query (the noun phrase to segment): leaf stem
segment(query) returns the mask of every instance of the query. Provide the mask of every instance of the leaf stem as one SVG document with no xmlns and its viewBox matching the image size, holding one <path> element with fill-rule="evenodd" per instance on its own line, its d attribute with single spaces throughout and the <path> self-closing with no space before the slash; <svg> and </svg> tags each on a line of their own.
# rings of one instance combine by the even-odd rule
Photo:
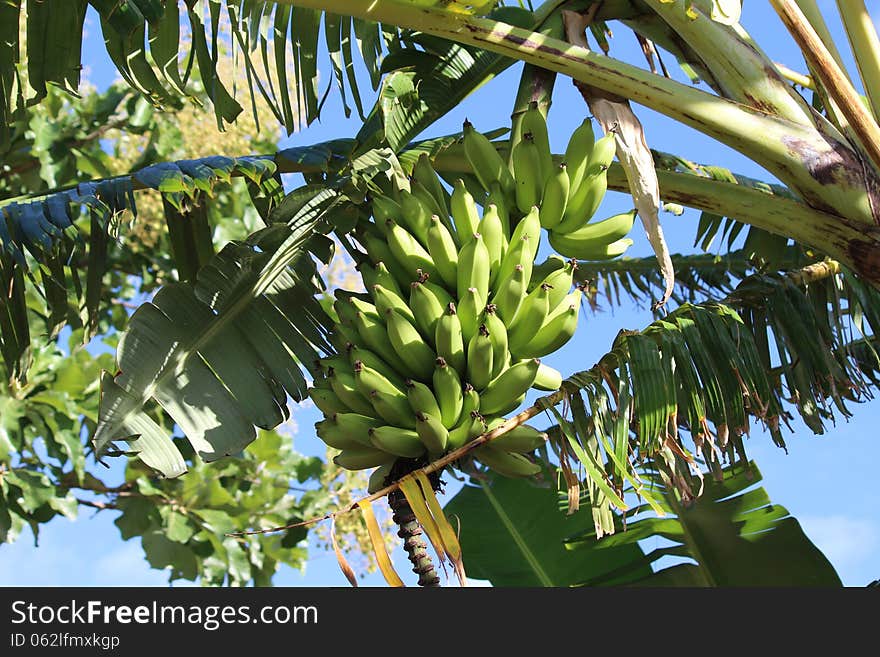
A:
<svg viewBox="0 0 880 657">
<path fill-rule="evenodd" d="M 804 14 L 792 0 L 769 0 L 801 50 L 809 65 L 840 109 L 866 151 L 875 168 L 880 170 L 880 127 L 863 104 L 844 71 L 837 63 Z"/>
<path fill-rule="evenodd" d="M 379 0 L 277 0 L 278 3 L 331 11 L 417 30 L 457 42 L 475 46 L 567 75 L 574 79 L 637 102 L 698 130 L 741 152 L 766 168 L 815 206 L 867 223 L 874 223 L 874 210 L 867 197 L 864 180 L 853 180 L 853 169 L 860 171 L 850 147 L 812 128 L 779 118 L 649 72 L 632 65 L 569 44 L 561 40 L 494 20 Z"/>
<path fill-rule="evenodd" d="M 837 0 L 840 15 L 852 49 L 865 92 L 868 98 L 875 119 L 880 120 L 880 40 L 870 15 L 863 0 Z"/>
</svg>

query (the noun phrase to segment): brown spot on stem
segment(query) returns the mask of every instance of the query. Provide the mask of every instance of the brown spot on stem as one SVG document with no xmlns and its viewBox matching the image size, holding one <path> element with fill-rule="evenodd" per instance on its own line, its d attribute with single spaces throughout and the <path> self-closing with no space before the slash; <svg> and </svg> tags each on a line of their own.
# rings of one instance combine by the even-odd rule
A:
<svg viewBox="0 0 880 657">
<path fill-rule="evenodd" d="M 848 243 L 847 248 L 848 254 L 857 273 L 876 287 L 880 284 L 880 242 L 875 241 L 857 240 L 853 240 Z"/>
<path fill-rule="evenodd" d="M 871 167 L 867 166 L 850 147 L 823 134 L 823 139 L 828 149 L 817 149 L 816 144 L 793 136 L 783 138 L 783 143 L 792 154 L 798 157 L 811 176 L 820 184 L 832 186 L 843 185 L 854 189 L 865 188 L 875 224 L 880 225 L 880 182 Z M 817 198 L 809 198 L 812 207 L 837 215 L 836 210 Z"/>
</svg>

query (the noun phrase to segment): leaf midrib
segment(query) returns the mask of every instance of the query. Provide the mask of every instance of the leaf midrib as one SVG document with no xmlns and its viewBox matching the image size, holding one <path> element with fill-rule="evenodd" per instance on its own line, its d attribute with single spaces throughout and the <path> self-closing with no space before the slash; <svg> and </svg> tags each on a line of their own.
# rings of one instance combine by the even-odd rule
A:
<svg viewBox="0 0 880 657">
<path fill-rule="evenodd" d="M 553 587 L 556 586 L 541 566 L 537 558 L 529 548 L 524 538 L 517 529 L 504 509 L 485 481 L 480 481 L 480 484 L 487 498 L 504 526 L 521 552 L 538 579 L 544 587 Z"/>
</svg>

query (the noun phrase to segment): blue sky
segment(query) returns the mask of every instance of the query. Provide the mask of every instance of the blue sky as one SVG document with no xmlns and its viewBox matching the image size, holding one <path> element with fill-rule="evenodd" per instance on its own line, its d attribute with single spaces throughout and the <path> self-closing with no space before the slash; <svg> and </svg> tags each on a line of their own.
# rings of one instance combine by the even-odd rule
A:
<svg viewBox="0 0 880 657">
<path fill-rule="evenodd" d="M 768 435 L 756 429 L 747 443 L 749 454 L 759 465 L 771 500 L 788 508 L 818 547 L 826 553 L 846 585 L 862 585 L 880 577 L 880 527 L 873 488 L 878 451 L 876 426 L 880 423 L 880 403 L 875 401 L 853 406 L 854 419 L 842 421 L 824 436 L 815 436 L 798 421 L 793 435 L 786 435 L 788 454 L 772 445 Z M 166 585 L 167 574 L 148 568 L 138 541 L 121 542 L 110 511 L 95 515 L 84 509 L 76 523 L 58 518 L 42 529 L 39 549 L 25 536 L 13 545 L 0 545 L 0 585 Z M 649 308 L 621 308 L 583 316 L 576 337 L 560 351 L 545 360 L 566 374 L 590 366 L 608 349 L 620 328 L 640 329 L 652 320 Z M 735 152 L 642 107 L 636 106 L 650 146 L 705 163 L 720 164 L 740 173 L 769 181 L 773 177 Z M 431 134 L 445 134 L 459 130 L 466 116 L 482 131 L 507 125 L 520 70 L 517 65 L 486 85 L 432 128 Z M 768 3 L 748 2 L 742 24 L 773 59 L 801 71 L 806 69 Z M 563 151 L 569 135 L 585 116 L 585 106 L 568 79 L 559 78 L 550 117 L 550 137 L 555 152 Z M 285 567 L 275 578 L 276 585 L 347 586 L 332 553 L 313 550 L 303 573 Z M 353 135 L 360 126 L 356 120 L 345 120 L 334 95 L 326 107 L 322 121 L 282 142 L 284 146 L 312 143 L 330 138 Z M 665 213 L 661 218 L 672 252 L 691 253 L 699 213 L 688 211 L 680 217 Z M 100 43 L 98 26 L 93 18 L 89 25 L 89 46 L 83 49 L 91 80 L 102 87 L 114 76 Z M 314 408 L 303 408 L 294 414 L 300 429 L 294 440 L 298 450 L 315 455 L 324 451 L 311 428 L 318 415 Z M 621 28 L 612 41 L 612 55 L 639 62 L 642 55 L 632 34 Z M 631 198 L 610 193 L 598 214 L 607 216 L 631 207 Z M 650 255 L 648 244 L 637 225 L 631 255 Z M 840 50 L 848 57 L 849 49 L 837 22 L 830 22 Z M 409 572 L 400 548 L 393 555 L 401 573 Z M 385 585 L 376 573 L 363 580 L 365 585 Z M 681 79 L 670 56 L 664 59 L 672 74 Z M 834 2 L 820 2 L 833 20 Z M 547 421 L 535 420 L 536 427 Z M 875 24 L 880 13 L 875 9 Z"/>
</svg>

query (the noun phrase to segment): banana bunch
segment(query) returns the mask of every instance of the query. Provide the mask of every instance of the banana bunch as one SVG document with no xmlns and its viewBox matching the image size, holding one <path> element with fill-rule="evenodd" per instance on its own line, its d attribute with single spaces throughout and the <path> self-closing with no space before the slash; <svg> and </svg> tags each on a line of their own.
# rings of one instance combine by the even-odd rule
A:
<svg viewBox="0 0 880 657">
<path fill-rule="evenodd" d="M 607 192 L 607 172 L 616 152 L 615 135 L 612 131 L 596 141 L 590 118 L 586 119 L 571 135 L 562 165 L 555 165 L 550 151 L 546 121 L 534 102 L 519 121 L 510 156 L 510 168 L 514 192 L 507 195 L 520 213 L 526 214 L 538 206 L 541 226 L 549 232 L 549 244 L 561 255 L 582 260 L 605 260 L 622 255 L 633 242 L 626 236 L 632 228 L 636 214 L 635 210 L 619 214 L 597 222 L 590 222 Z M 476 171 L 479 162 L 469 158 Z M 478 172 L 481 183 L 485 184 Z"/>
<path fill-rule="evenodd" d="M 480 161 L 481 181 L 493 191 L 499 203 L 492 202 L 492 192 L 478 202 L 459 179 L 448 193 L 424 155 L 417 162 L 407 188 L 372 199 L 373 220 L 357 228 L 355 236 L 364 253 L 355 253 L 366 292 L 336 291 L 333 306 L 338 322 L 331 338 L 337 353 L 319 361 L 320 375 L 309 394 L 325 418 L 316 424 L 317 435 L 340 452 L 334 462 L 348 469 L 380 468 L 373 474 L 377 488 L 396 459 L 436 458 L 458 448 L 493 427 L 523 403 L 528 389 L 555 390 L 561 386 L 562 374 L 539 361 L 569 340 L 576 329 L 583 288 L 574 284 L 575 263 L 557 256 L 535 267 L 542 231 L 539 208 L 533 207 L 518 220 L 502 201 L 515 190 L 515 180 L 505 162 L 484 136 L 469 129 L 464 144 L 469 156 Z M 529 426 L 521 426 L 473 452 L 487 466 L 506 476 L 531 476 L 541 468 L 523 455 L 542 445 L 547 435 Z"/>
</svg>

